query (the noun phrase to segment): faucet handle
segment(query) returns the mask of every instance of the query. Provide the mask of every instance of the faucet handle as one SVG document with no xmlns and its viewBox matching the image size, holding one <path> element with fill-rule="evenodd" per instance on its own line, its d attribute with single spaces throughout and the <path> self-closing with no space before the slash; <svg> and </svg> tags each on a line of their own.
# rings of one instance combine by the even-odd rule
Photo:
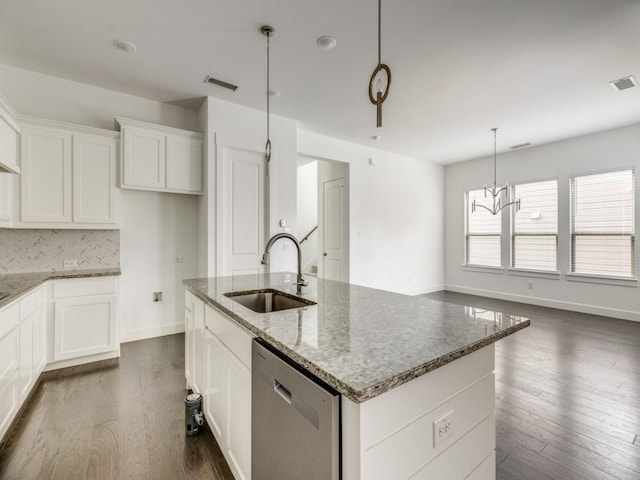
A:
<svg viewBox="0 0 640 480">
<path fill-rule="evenodd" d="M 308 281 L 301 276 L 303 275 L 301 275 L 297 278 L 297 282 L 293 283 L 296 285 L 304 286 L 308 286 Z"/>
</svg>

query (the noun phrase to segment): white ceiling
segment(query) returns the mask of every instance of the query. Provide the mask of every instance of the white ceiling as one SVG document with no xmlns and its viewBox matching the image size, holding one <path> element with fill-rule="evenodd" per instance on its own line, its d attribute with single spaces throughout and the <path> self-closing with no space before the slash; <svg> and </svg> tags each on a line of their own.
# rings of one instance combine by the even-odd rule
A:
<svg viewBox="0 0 640 480">
<path fill-rule="evenodd" d="M 499 126 L 499 151 L 524 142 L 539 144 L 624 125 L 640 122 L 640 87 L 617 93 L 607 82 L 632 74 L 640 81 L 640 0 L 383 0 L 382 61 L 390 65 L 393 75 L 391 92 L 383 107 L 383 129 L 375 129 L 375 107 L 368 102 L 368 80 L 377 61 L 377 2 L 373 0 L 1 0 L 0 5 L 0 63 L 11 65 L 164 102 L 194 107 L 200 103 L 194 100 L 208 95 L 259 109 L 265 110 L 266 41 L 258 29 L 265 23 L 277 29 L 271 44 L 271 85 L 283 95 L 272 99 L 272 113 L 298 120 L 303 129 L 419 158 L 445 164 L 491 154 L 494 145 L 490 127 Z M 202 83 L 208 74 L 240 86 L 235 93 Z M 338 41 L 336 49 L 327 51 L 316 48 L 317 37 L 332 34 Z M 127 39 L 139 47 L 137 53 L 124 53 L 111 45 L 114 39 Z M 380 133 L 381 141 L 370 139 Z"/>
</svg>

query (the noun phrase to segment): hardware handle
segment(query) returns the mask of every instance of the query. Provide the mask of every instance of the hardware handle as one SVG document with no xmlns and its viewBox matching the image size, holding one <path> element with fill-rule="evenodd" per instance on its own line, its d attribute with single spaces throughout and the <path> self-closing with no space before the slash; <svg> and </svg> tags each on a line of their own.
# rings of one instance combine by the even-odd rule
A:
<svg viewBox="0 0 640 480">
<path fill-rule="evenodd" d="M 275 392 L 280 396 L 289 404 L 291 404 L 291 398 L 292 396 L 290 391 L 285 387 L 276 379 L 274 379 L 274 383 L 273 387 Z"/>
</svg>

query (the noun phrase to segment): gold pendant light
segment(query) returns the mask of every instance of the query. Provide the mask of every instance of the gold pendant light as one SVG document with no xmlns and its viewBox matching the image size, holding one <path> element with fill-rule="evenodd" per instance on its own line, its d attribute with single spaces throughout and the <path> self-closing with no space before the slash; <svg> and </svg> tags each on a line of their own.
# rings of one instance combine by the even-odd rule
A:
<svg viewBox="0 0 640 480">
<path fill-rule="evenodd" d="M 369 98 L 372 104 L 376 105 L 376 124 L 377 128 L 382 128 L 382 104 L 388 96 L 390 90 L 391 80 L 391 72 L 389 66 L 381 62 L 381 0 L 378 0 L 378 63 L 371 76 L 369 84 Z"/>
</svg>

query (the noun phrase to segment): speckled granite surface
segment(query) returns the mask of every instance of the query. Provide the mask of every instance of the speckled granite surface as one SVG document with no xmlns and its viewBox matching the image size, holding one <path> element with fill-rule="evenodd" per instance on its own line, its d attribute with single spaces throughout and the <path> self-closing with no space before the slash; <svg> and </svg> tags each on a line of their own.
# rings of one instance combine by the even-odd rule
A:
<svg viewBox="0 0 640 480">
<path fill-rule="evenodd" d="M 108 268 L 77 270 L 56 271 L 0 275 L 0 292 L 6 292 L 10 295 L 0 300 L 0 308 L 27 293 L 48 280 L 55 279 L 92 277 L 105 276 L 120 275 L 121 271 L 118 266 L 113 268 Z"/>
<path fill-rule="evenodd" d="M 303 288 L 303 298 L 318 302 L 315 306 L 263 314 L 253 312 L 222 294 L 229 292 L 265 288 L 273 288 L 295 294 L 295 286 L 282 282 L 283 273 L 184 280 L 188 289 L 206 302 L 218 308 L 254 334 L 260 337 L 355 402 L 363 402 L 496 341 L 529 325 L 526 318 L 435 301 L 422 297 L 409 296 L 342 283 L 307 277 L 310 286 Z"/>
</svg>

